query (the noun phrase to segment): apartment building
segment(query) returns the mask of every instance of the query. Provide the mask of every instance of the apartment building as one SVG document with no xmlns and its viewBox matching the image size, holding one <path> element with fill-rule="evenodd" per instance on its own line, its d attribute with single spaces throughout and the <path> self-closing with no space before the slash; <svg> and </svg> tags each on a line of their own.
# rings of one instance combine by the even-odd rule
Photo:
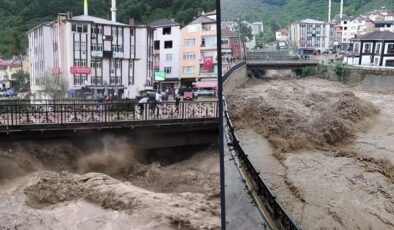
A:
<svg viewBox="0 0 394 230">
<path fill-rule="evenodd" d="M 181 80 L 181 84 L 187 86 L 192 86 L 194 82 L 201 80 L 217 80 L 217 37 L 216 16 L 210 13 L 208 15 L 202 14 L 196 18 L 190 23 L 181 29 L 180 66 L 180 70 L 179 75 Z"/>
<path fill-rule="evenodd" d="M 352 43 L 353 51 L 344 61 L 348 64 L 354 65 L 369 66 L 376 66 L 383 67 L 394 68 L 394 33 L 389 31 L 374 31 L 374 32 L 352 39 Z"/>
<path fill-rule="evenodd" d="M 149 25 L 154 29 L 154 62 L 155 82 L 156 88 L 161 87 L 162 91 L 168 87 L 175 87 L 179 85 L 180 81 L 180 71 L 179 67 L 180 59 L 180 47 L 181 29 L 181 25 L 173 20 L 166 19 L 162 19 L 154 22 Z"/>
<path fill-rule="evenodd" d="M 305 19 L 303 20 L 297 21 L 291 24 L 289 28 L 289 40 L 291 45 L 299 49 L 311 50 L 313 52 L 320 53 L 324 52 L 329 51 L 330 47 L 330 34 L 331 24 L 321 21 L 310 19 Z"/>
<path fill-rule="evenodd" d="M 349 47 L 350 41 L 349 42 L 350 32 L 350 22 L 354 19 L 344 14 L 338 14 L 333 18 L 332 23 L 335 24 L 335 38 L 334 45 L 337 49 L 341 50 L 345 50 Z"/>
<path fill-rule="evenodd" d="M 72 16 L 71 13 L 59 14 L 56 20 L 41 24 L 28 31 L 29 51 L 29 57 L 31 68 L 31 89 L 36 98 L 42 98 L 46 97 L 43 81 L 48 77 L 61 77 L 66 80 L 69 91 L 75 92 L 83 88 L 94 94 L 99 94 L 131 98 L 137 96 L 139 91 L 153 85 L 153 30 L 146 26 L 135 26 L 134 20 L 130 20 L 130 24 L 124 24 L 116 21 L 116 7 L 112 6 L 112 20 L 109 20 L 88 15 L 87 10 L 87 5 L 85 5 L 85 14 L 80 16 Z"/>
</svg>

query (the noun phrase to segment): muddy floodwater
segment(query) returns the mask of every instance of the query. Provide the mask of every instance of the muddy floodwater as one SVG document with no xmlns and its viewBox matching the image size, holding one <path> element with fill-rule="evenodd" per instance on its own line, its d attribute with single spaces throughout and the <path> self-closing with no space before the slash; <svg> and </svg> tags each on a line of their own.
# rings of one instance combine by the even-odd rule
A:
<svg viewBox="0 0 394 230">
<path fill-rule="evenodd" d="M 144 151 L 135 149 L 125 137 L 106 136 L 92 141 L 88 144 L 73 140 L 22 141 L 11 143 L 2 143 L 0 147 L 0 229 L 40 230 L 45 229 L 78 229 L 82 230 L 127 229 L 145 230 L 156 229 L 170 230 L 175 229 L 220 229 L 220 199 L 219 154 L 216 148 L 207 146 L 189 147 Z"/>
<path fill-rule="evenodd" d="M 244 149 L 264 179 L 283 205 L 303 229 L 394 229 L 394 92 L 375 92 L 359 85 L 348 86 L 337 82 L 314 78 L 294 80 L 279 76 L 268 80 L 252 80 L 227 97 L 232 120 L 236 127 L 236 131 Z"/>
</svg>

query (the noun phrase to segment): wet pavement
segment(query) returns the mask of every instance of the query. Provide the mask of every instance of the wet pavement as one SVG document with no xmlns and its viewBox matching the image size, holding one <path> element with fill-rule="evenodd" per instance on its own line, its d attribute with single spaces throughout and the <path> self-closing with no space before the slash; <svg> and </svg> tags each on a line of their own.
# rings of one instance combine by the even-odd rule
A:
<svg viewBox="0 0 394 230">
<path fill-rule="evenodd" d="M 235 155 L 237 153 L 229 148 L 231 147 L 226 144 L 229 140 L 226 133 L 224 150 L 225 172 L 225 185 L 226 189 L 225 193 L 226 201 L 226 230 L 236 230 L 245 229 L 252 230 L 271 229 L 264 223 L 266 222 L 262 216 L 260 212 L 253 201 L 252 197 L 248 194 L 248 190 L 245 184 L 238 168 L 239 162 Z"/>
</svg>

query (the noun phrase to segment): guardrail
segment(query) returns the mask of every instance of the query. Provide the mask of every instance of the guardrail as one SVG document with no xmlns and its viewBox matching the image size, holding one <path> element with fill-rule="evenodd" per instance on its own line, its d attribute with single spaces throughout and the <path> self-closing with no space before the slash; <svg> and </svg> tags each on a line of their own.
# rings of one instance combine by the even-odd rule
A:
<svg viewBox="0 0 394 230">
<path fill-rule="evenodd" d="M 260 173 L 256 169 L 253 164 L 249 159 L 248 156 L 243 149 L 237 136 L 235 133 L 234 127 L 230 119 L 230 118 L 225 99 L 223 96 L 224 104 L 224 120 L 229 128 L 228 130 L 231 141 L 231 143 L 227 143 L 237 152 L 238 159 L 239 158 L 245 167 L 246 171 L 248 172 L 252 179 L 256 187 L 257 194 L 262 197 L 261 200 L 263 203 L 267 203 L 269 207 L 273 218 L 279 222 L 285 230 L 301 230 L 297 223 L 293 220 L 280 203 L 276 198 L 275 194 L 271 191 L 264 181 L 260 176 Z M 228 71 L 223 77 L 223 84 L 225 84 L 227 80 L 231 75 L 235 71 L 247 63 L 240 63 Z"/>
<path fill-rule="evenodd" d="M 74 103 L 61 101 L 47 101 L 43 102 L 24 100 L 18 100 L 14 101 L 0 102 L 0 131 L 18 129 L 22 127 L 41 127 L 45 128 L 45 125 L 59 125 L 80 124 L 105 123 L 150 121 L 158 123 L 163 120 L 180 120 L 207 119 L 218 118 L 218 101 L 213 101 L 170 102 L 164 102 L 158 103 L 152 102 L 141 104 L 136 103 L 138 102 L 125 100 L 119 101 L 106 101 L 102 102 L 90 100 L 88 101 L 78 101 Z"/>
</svg>

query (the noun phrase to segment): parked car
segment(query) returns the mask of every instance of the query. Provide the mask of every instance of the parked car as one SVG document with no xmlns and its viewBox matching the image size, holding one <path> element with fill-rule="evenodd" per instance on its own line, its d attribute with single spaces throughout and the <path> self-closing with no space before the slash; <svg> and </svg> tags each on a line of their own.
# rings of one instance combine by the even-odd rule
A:
<svg viewBox="0 0 394 230">
<path fill-rule="evenodd" d="M 8 91 L 7 89 L 5 96 L 8 97 L 12 97 L 17 96 L 17 94 L 14 90 L 10 89 Z"/>
<path fill-rule="evenodd" d="M 205 96 L 210 97 L 214 97 L 216 94 L 215 90 L 209 89 L 198 89 L 198 90 L 194 92 L 194 96 L 196 97 Z"/>
</svg>

